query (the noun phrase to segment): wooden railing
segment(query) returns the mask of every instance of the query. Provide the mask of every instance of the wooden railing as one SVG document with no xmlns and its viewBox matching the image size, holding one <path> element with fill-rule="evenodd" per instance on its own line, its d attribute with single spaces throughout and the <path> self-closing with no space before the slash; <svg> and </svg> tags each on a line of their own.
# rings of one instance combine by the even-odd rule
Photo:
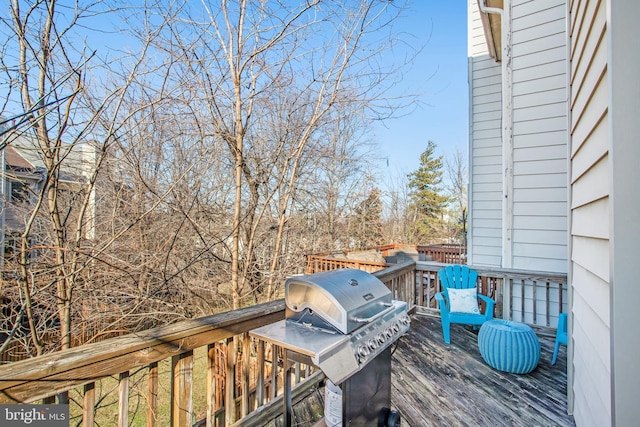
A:
<svg viewBox="0 0 640 427">
<path fill-rule="evenodd" d="M 146 417 L 146 426 L 167 425 L 181 427 L 195 424 L 210 426 L 228 425 L 243 426 L 263 425 L 277 417 L 281 410 L 284 358 L 281 349 L 250 337 L 249 330 L 284 319 L 284 300 L 279 300 L 237 310 L 182 322 L 81 346 L 26 360 L 0 366 L 0 403 L 29 403 L 41 401 L 48 403 L 65 403 L 70 390 L 80 394 L 74 399 L 80 407 L 79 413 L 72 423 L 93 426 L 100 399 L 97 391 L 103 387 L 100 382 L 112 380 L 117 390 L 117 408 L 109 422 L 121 426 L 129 425 L 134 416 Z M 415 272 L 413 262 L 375 274 L 391 289 L 395 299 L 406 299 L 412 309 L 415 301 Z M 322 373 L 302 364 L 296 364 L 291 380 L 293 399 L 301 399 L 305 392 L 317 388 L 324 378 Z M 146 382 L 143 400 L 147 402 L 146 415 L 129 413 L 134 374 L 138 378 L 141 371 Z M 164 404 L 170 406 L 168 421 L 159 420 L 157 416 L 163 403 L 158 399 L 161 387 L 160 364 L 170 367 L 169 401 Z M 195 352 L 203 351 L 206 359 L 206 374 L 194 370 Z M 202 388 L 206 396 L 197 400 L 207 402 L 202 409 L 196 408 L 194 391 Z M 134 388 L 140 390 L 140 378 Z"/>
<path fill-rule="evenodd" d="M 0 403 L 27 403 L 40 401 L 66 403 L 65 393 L 75 392 L 73 400 L 79 408 L 72 423 L 92 426 L 102 399 L 97 391 L 104 388 L 103 381 L 111 381 L 117 395 L 112 421 L 117 419 L 119 427 L 129 425 L 135 416 L 146 418 L 146 426 L 167 425 L 181 427 L 190 425 L 215 426 L 244 426 L 265 425 L 282 413 L 283 368 L 287 365 L 282 350 L 249 336 L 250 330 L 284 319 L 284 300 L 279 300 L 237 310 L 191 320 L 81 346 L 31 359 L 0 366 Z M 513 270 L 476 268 L 480 276 L 478 283 L 479 291 L 497 300 L 495 316 L 534 324 L 555 327 L 558 313 L 567 310 L 567 275 Z M 410 311 L 438 314 L 434 294 L 439 291 L 438 271 L 445 264 L 432 262 L 410 262 L 373 273 L 392 290 L 394 299 L 407 301 Z M 325 376 L 310 366 L 297 364 L 291 379 L 293 399 L 297 401 L 320 387 Z M 133 389 L 144 395 L 136 399 L 147 401 L 145 415 L 130 413 Z M 194 368 L 196 353 L 203 354 L 206 361 L 201 370 Z M 166 385 L 161 380 L 161 366 L 168 366 L 170 379 Z M 159 396 L 163 388 L 168 388 L 169 398 L 164 402 Z M 169 414 L 166 420 L 157 417 L 163 408 Z M 205 402 L 197 408 L 196 401 Z"/>
<path fill-rule="evenodd" d="M 448 244 L 437 244 L 435 245 L 420 245 L 416 246 L 416 249 L 419 254 L 424 255 L 427 259 L 431 261 L 452 264 L 466 264 L 466 247 L 462 245 Z"/>
<path fill-rule="evenodd" d="M 414 312 L 416 305 L 416 271 L 414 262 L 409 261 L 405 263 L 396 265 L 374 273 L 373 274 L 387 286 L 391 290 L 393 299 L 407 302 L 408 310 Z"/>
<path fill-rule="evenodd" d="M 305 273 L 308 274 L 345 268 L 352 268 L 361 270 L 372 273 L 385 269 L 387 265 L 383 263 L 369 261 L 337 258 L 319 255 L 308 255 L 307 258 Z"/>
<path fill-rule="evenodd" d="M 79 387 L 83 388 L 82 425 L 93 426 L 96 397 L 96 382 L 109 377 L 118 377 L 119 400 L 118 425 L 128 425 L 129 391 L 129 378 L 134 370 L 144 369 L 148 370 L 147 426 L 156 426 L 158 383 L 158 362 L 170 359 L 173 376 L 171 388 L 172 417 L 174 426 L 191 425 L 193 416 L 192 397 L 194 349 L 206 346 L 208 359 L 206 376 L 208 401 L 206 419 L 215 421 L 217 408 L 214 402 L 226 401 L 226 420 L 229 425 L 235 420 L 235 397 L 230 399 L 235 387 L 219 387 L 215 380 L 218 372 L 224 372 L 230 384 L 235 384 L 236 360 L 241 361 L 241 390 L 249 391 L 248 368 L 248 359 L 240 356 L 249 352 L 247 332 L 252 329 L 284 318 L 284 302 L 280 300 L 243 309 L 179 323 L 89 344 L 0 367 L 0 403 L 33 402 Z M 216 349 L 223 342 L 227 361 L 235 361 L 222 366 L 216 356 Z M 248 393 L 242 393 L 240 406 L 244 412 L 248 412 Z M 261 364 L 261 369 L 274 366 L 265 359 Z"/>
<path fill-rule="evenodd" d="M 511 269 L 498 269 L 469 266 L 478 272 L 478 291 L 493 298 L 496 302 L 494 315 L 501 318 L 518 321 L 530 324 L 556 328 L 558 314 L 568 310 L 567 287 L 567 274 L 549 273 Z M 435 262 L 416 262 L 416 303 L 419 311 L 437 315 L 438 309 L 434 294 L 441 291 L 438 279 L 438 271 L 447 264 Z"/>
</svg>

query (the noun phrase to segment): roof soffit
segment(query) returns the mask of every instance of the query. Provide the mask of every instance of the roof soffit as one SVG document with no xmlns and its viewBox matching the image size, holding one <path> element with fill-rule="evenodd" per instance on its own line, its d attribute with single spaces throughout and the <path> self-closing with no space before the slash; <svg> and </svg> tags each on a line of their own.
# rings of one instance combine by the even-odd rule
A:
<svg viewBox="0 0 640 427">
<path fill-rule="evenodd" d="M 492 13 L 481 13 L 480 14 L 485 34 L 486 41 L 490 56 L 500 62 L 502 58 L 501 14 Z M 483 2 L 485 7 L 492 8 L 503 9 L 504 4 L 503 0 L 478 0 L 479 5 Z"/>
</svg>

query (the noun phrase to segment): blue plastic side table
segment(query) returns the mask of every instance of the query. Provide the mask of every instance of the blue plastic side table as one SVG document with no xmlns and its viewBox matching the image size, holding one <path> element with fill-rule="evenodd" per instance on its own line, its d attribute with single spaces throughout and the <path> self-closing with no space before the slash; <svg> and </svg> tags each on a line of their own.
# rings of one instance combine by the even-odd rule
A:
<svg viewBox="0 0 640 427">
<path fill-rule="evenodd" d="M 522 323 L 499 319 L 494 319 L 484 323 L 481 327 L 478 336 L 478 346 L 481 354 L 486 363 L 497 370 L 519 374 L 525 374 L 534 370 L 538 365 L 540 358 L 540 342 L 531 327 Z"/>
</svg>

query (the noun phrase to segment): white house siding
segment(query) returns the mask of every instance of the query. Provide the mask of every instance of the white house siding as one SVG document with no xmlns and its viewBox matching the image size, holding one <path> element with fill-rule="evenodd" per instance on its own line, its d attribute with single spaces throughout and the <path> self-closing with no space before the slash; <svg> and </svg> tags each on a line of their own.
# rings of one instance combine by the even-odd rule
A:
<svg viewBox="0 0 640 427">
<path fill-rule="evenodd" d="M 512 74 L 513 142 L 513 211 L 512 252 L 511 267 L 521 269 L 567 273 L 567 195 L 567 159 L 566 48 L 566 4 L 564 0 L 513 0 L 512 5 Z"/>
<path fill-rule="evenodd" d="M 573 392 L 574 398 L 573 413 L 577 426 L 602 426 L 611 425 L 610 299 L 610 202 L 609 113 L 608 109 L 609 97 L 607 61 L 606 5 L 604 1 L 577 0 L 570 3 L 568 24 L 570 34 L 571 78 L 570 95 L 571 117 L 570 125 L 571 141 L 571 262 L 573 366 Z"/>
<path fill-rule="evenodd" d="M 638 290 L 638 243 L 640 239 L 640 193 L 638 186 L 640 175 L 638 164 L 640 157 L 640 145 L 637 140 L 640 133 L 640 122 L 637 115 L 640 110 L 640 86 L 637 78 L 640 67 L 640 50 L 638 46 L 638 17 L 640 13 L 640 2 L 625 2 L 608 0 L 605 5 L 609 15 L 607 19 L 607 37 L 609 48 L 607 73 L 610 96 L 609 122 L 611 127 L 609 143 L 610 174 L 612 183 L 610 201 L 611 208 L 610 265 L 610 330 L 612 402 L 612 424 L 620 426 L 629 425 L 640 425 L 640 406 L 637 399 L 640 394 L 640 368 L 637 357 L 640 352 L 640 338 L 637 323 L 640 294 Z"/>
<path fill-rule="evenodd" d="M 470 0 L 468 4 L 469 28 L 469 47 L 470 127 L 470 179 L 469 203 L 470 209 L 468 251 L 468 262 L 473 265 L 492 266 L 500 266 L 502 253 L 501 245 L 502 233 L 502 172 L 501 117 L 501 65 L 489 56 L 484 32 L 478 7 L 477 0 Z"/>
<path fill-rule="evenodd" d="M 511 1 L 512 27 L 512 81 L 511 94 L 513 149 L 512 153 L 513 175 L 508 186 L 512 188 L 510 212 L 512 216 L 506 223 L 503 218 L 503 171 L 504 167 L 502 133 L 502 65 L 489 57 L 477 0 L 470 0 L 469 6 L 470 160 L 470 197 L 469 264 L 567 273 L 567 235 L 568 231 L 567 210 L 567 158 L 566 23 L 566 4 L 564 0 Z M 510 220 L 512 233 L 508 248 L 503 248 L 503 231 Z"/>
</svg>

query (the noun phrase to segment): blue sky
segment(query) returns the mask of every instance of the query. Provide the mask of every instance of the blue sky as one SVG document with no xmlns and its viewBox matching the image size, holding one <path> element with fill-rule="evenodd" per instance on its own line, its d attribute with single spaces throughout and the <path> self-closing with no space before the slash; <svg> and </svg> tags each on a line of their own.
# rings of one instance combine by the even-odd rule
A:
<svg viewBox="0 0 640 427">
<path fill-rule="evenodd" d="M 418 168 L 420 155 L 425 149 L 429 140 L 435 141 L 439 153 L 447 158 L 454 155 L 457 147 L 467 155 L 468 127 L 467 41 L 466 0 L 409 0 L 408 7 L 397 26 L 407 33 L 402 38 L 418 47 L 425 45 L 410 69 L 406 71 L 405 77 L 396 87 L 397 93 L 416 92 L 421 93 L 419 106 L 402 117 L 387 120 L 376 126 L 373 133 L 368 135 L 368 140 L 378 144 L 372 157 L 383 160 L 379 163 L 381 175 L 392 176 L 404 175 Z M 402 52 L 394 51 L 394 58 L 402 57 Z M 110 37 L 110 34 L 100 33 L 101 37 Z"/>
<path fill-rule="evenodd" d="M 427 141 L 431 140 L 436 143 L 438 154 L 448 157 L 454 155 L 456 148 L 460 148 L 466 159 L 468 150 L 468 94 L 467 71 L 467 21 L 466 17 L 467 1 L 463 0 L 413 0 L 409 5 L 409 10 L 405 13 L 401 24 L 405 31 L 411 34 L 410 40 L 425 43 L 424 48 L 402 82 L 399 91 L 419 91 L 421 105 L 405 117 L 389 120 L 383 125 L 377 126 L 373 139 L 378 145 L 378 156 L 383 159 L 382 167 L 388 167 L 387 175 L 412 172 L 418 168 L 420 154 L 427 148 Z"/>
</svg>

